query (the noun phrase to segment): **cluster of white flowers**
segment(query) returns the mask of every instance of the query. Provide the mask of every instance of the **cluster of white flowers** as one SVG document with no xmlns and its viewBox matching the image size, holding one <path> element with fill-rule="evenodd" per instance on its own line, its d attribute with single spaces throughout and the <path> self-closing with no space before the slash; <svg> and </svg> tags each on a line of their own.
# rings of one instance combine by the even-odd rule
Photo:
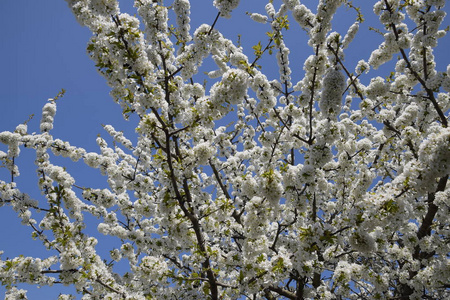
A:
<svg viewBox="0 0 450 300">
<path fill-rule="evenodd" d="M 267 78 L 264 74 L 258 74 L 251 78 L 250 81 L 250 85 L 254 92 L 255 91 L 257 96 L 260 101 L 257 106 L 261 109 L 268 108 L 272 108 L 276 103 L 276 99 L 274 96 L 273 90 Z"/>
<path fill-rule="evenodd" d="M 20 153 L 20 149 L 19 147 L 21 138 L 20 134 L 4 131 L 5 132 L 0 132 L 0 143 L 2 143 L 8 146 L 8 150 L 7 157 L 12 158 L 18 156 Z"/>
<path fill-rule="evenodd" d="M 139 273 L 145 278 L 151 281 L 158 281 L 159 279 L 160 278 L 165 276 L 165 275 L 168 271 L 168 267 L 163 257 L 148 256 L 144 256 L 146 257 L 143 257 L 139 266 L 140 268 Z"/>
<path fill-rule="evenodd" d="M 291 88 L 292 85 L 291 80 L 291 70 L 289 66 L 289 53 L 290 53 L 289 49 L 284 43 L 280 43 L 279 47 L 278 45 L 279 51 L 277 54 L 277 60 L 279 68 L 280 78 L 280 82 L 286 85 L 287 88 Z"/>
<path fill-rule="evenodd" d="M 283 192 L 283 187 L 281 183 L 282 178 L 278 171 L 270 170 L 260 175 L 261 177 L 261 182 L 259 186 L 262 190 L 262 193 L 269 202 L 272 207 L 278 205 L 279 200 Z"/>
<path fill-rule="evenodd" d="M 64 270 L 73 270 L 78 268 L 83 262 L 82 254 L 80 250 L 73 246 L 71 247 L 67 247 L 63 253 L 61 253 L 60 257 L 61 269 Z"/>
<path fill-rule="evenodd" d="M 369 61 L 370 65 L 375 69 L 376 69 L 385 63 L 391 60 L 394 54 L 398 52 L 401 49 L 408 48 L 410 45 L 410 40 L 411 36 L 408 34 L 404 34 L 398 37 L 393 33 L 389 32 L 384 35 L 385 41 L 380 46 L 380 47 L 372 52 Z M 399 25 L 398 27 L 404 27 L 398 30 L 403 31 L 401 32 L 407 31 L 406 25 L 402 26 Z"/>
<path fill-rule="evenodd" d="M 237 69 L 229 69 L 223 76 L 221 81 L 213 85 L 211 89 L 211 102 L 215 108 L 216 107 L 225 103 L 236 104 L 240 103 L 244 98 L 247 94 L 248 82 L 248 75 L 244 71 Z"/>
<path fill-rule="evenodd" d="M 412 17 L 415 23 L 421 22 L 426 23 L 426 29 L 422 27 L 419 30 L 412 41 L 414 48 L 429 47 L 436 47 L 438 39 L 443 37 L 447 34 L 444 30 L 440 30 L 439 28 L 445 17 L 447 13 L 443 10 L 430 10 L 425 13 L 419 13 L 419 10 L 415 10 L 410 8 L 408 11 Z M 440 7 L 439 5 L 435 5 L 436 7 Z"/>
<path fill-rule="evenodd" d="M 11 287 L 11 288 L 7 290 L 5 296 L 5 300 L 12 300 L 23 299 L 27 299 L 27 295 L 26 297 L 27 291 L 23 289 L 17 289 L 17 287 Z"/>
<path fill-rule="evenodd" d="M 185 47 L 183 52 L 178 55 L 177 60 L 183 66 L 181 73 L 184 79 L 188 79 L 195 75 L 198 71 L 198 67 L 201 66 L 203 61 L 207 56 L 210 52 L 213 46 L 218 43 L 223 39 L 221 35 L 216 31 L 214 30 L 210 32 L 211 27 L 207 24 L 203 24 L 197 28 L 194 33 L 193 38 L 194 43 L 190 44 Z"/>
<path fill-rule="evenodd" d="M 274 18 L 276 13 L 276 12 L 275 8 L 271 2 L 270 1 L 267 5 L 266 3 L 265 9 L 267 14 L 270 18 Z"/>
<path fill-rule="evenodd" d="M 424 169 L 422 181 L 425 189 L 434 187 L 436 183 L 436 179 L 446 175 L 450 169 L 450 128 L 440 128 L 439 131 L 432 133 L 420 146 L 418 154 L 419 159 L 423 165 Z"/>
<path fill-rule="evenodd" d="M 207 164 L 208 160 L 214 155 L 216 150 L 211 144 L 207 142 L 203 142 L 194 146 L 193 149 L 194 156 L 198 163 L 202 165 Z"/>
<path fill-rule="evenodd" d="M 365 90 L 366 94 L 369 99 L 375 100 L 378 98 L 376 97 L 381 97 L 387 94 L 389 91 L 390 86 L 388 82 L 386 82 L 384 78 L 377 76 L 379 77 L 373 78 L 372 78 L 369 85 Z"/>
<path fill-rule="evenodd" d="M 352 24 L 348 30 L 342 42 L 342 48 L 345 49 L 346 49 L 351 42 L 352 42 L 356 35 L 359 29 L 359 23 L 355 22 L 357 23 Z"/>
<path fill-rule="evenodd" d="M 53 127 L 54 117 L 56 113 L 56 105 L 53 100 L 54 99 L 49 99 L 49 103 L 46 104 L 43 108 L 42 113 L 42 117 L 40 127 L 41 132 L 46 132 L 50 131 Z"/>
<path fill-rule="evenodd" d="M 239 6 L 240 0 L 214 0 L 213 4 L 219 11 L 221 16 L 225 18 L 230 18 L 232 10 L 233 10 Z"/>
<path fill-rule="evenodd" d="M 116 198 L 114 194 L 112 193 L 107 189 L 85 189 L 83 192 L 83 196 L 85 199 L 90 201 L 97 206 L 108 208 L 116 204 Z"/>
<path fill-rule="evenodd" d="M 102 157 L 96 153 L 90 152 L 91 153 L 86 153 L 84 156 L 84 162 L 89 166 L 93 168 L 98 168 L 101 163 L 102 159 Z"/>
<path fill-rule="evenodd" d="M 19 124 L 16 128 L 14 132 L 19 133 L 21 135 L 26 135 L 27 133 L 27 128 L 28 128 L 26 123 L 24 124 Z"/>
<path fill-rule="evenodd" d="M 70 188 L 75 182 L 75 181 L 71 175 L 65 171 L 63 167 L 53 165 L 49 165 L 45 167 L 43 171 L 53 180 L 60 184 L 62 186 L 66 188 Z"/>
<path fill-rule="evenodd" d="M 95 32 L 97 28 L 98 24 L 98 18 L 100 17 L 103 21 L 108 18 L 112 15 L 116 15 L 119 11 L 118 1 L 112 0 L 97 0 L 93 1 L 79 0 L 68 0 L 69 7 L 71 8 L 77 20 L 81 25 L 89 27 L 89 29 Z"/>
<path fill-rule="evenodd" d="M 356 250 L 357 251 L 364 253 L 372 253 L 376 250 L 376 246 L 374 238 L 367 232 L 363 230 L 359 230 L 361 231 L 354 232 L 351 236 L 349 241 L 352 248 Z"/>
<path fill-rule="evenodd" d="M 406 108 L 400 116 L 395 120 L 394 125 L 397 129 L 398 128 L 402 126 L 407 126 L 414 122 L 417 116 L 419 109 L 418 105 L 414 102 L 409 105 Z"/>
<path fill-rule="evenodd" d="M 43 277 L 42 270 L 45 270 L 51 267 L 57 261 L 56 257 L 51 257 L 42 261 L 40 258 L 24 257 L 22 258 L 17 258 L 13 259 L 13 264 L 17 264 L 17 270 L 16 268 L 17 275 L 24 279 L 27 283 L 34 283 L 38 278 Z"/>
<path fill-rule="evenodd" d="M 143 1 L 136 1 L 135 3 L 139 16 L 141 16 L 146 30 L 146 36 L 153 44 L 159 40 L 165 40 L 165 35 L 168 30 L 167 24 L 168 18 L 168 9 L 164 6 L 154 2 L 153 0 L 145 0 Z"/>
<path fill-rule="evenodd" d="M 315 16 L 311 11 L 311 10 L 304 5 L 303 4 L 299 4 L 294 7 L 293 14 L 294 19 L 295 19 L 302 28 L 307 29 L 307 30 L 312 28 L 315 24 Z"/>
<path fill-rule="evenodd" d="M 51 147 L 52 152 L 56 155 L 60 155 L 64 157 L 69 157 L 72 161 L 76 162 L 84 156 L 86 152 L 84 149 L 75 147 L 76 146 L 72 146 L 67 142 L 63 141 L 59 139 L 55 139 L 52 144 Z"/>
<path fill-rule="evenodd" d="M 319 105 L 321 112 L 325 117 L 330 118 L 336 118 L 340 111 L 341 110 L 343 93 L 345 89 L 345 77 L 340 70 L 335 69 L 331 68 L 326 74 L 323 80 L 323 88 L 320 100 Z"/>
<path fill-rule="evenodd" d="M 110 125 L 105 125 L 104 128 L 108 133 L 109 134 L 113 137 L 116 142 L 121 144 L 127 148 L 128 149 L 132 150 L 133 148 L 131 141 L 125 137 L 124 138 L 123 132 L 118 132 Z"/>
<path fill-rule="evenodd" d="M 191 37 L 189 33 L 190 29 L 190 5 L 189 1 L 185 0 L 176 0 L 173 5 L 174 11 L 175 12 L 177 16 L 177 21 L 176 19 L 177 24 L 179 27 L 181 38 L 182 41 L 185 42 L 190 41 Z"/>
<path fill-rule="evenodd" d="M 265 24 L 267 22 L 268 18 L 267 16 L 257 13 L 252 13 L 250 16 L 252 20 L 253 20 L 259 23 Z"/>
</svg>

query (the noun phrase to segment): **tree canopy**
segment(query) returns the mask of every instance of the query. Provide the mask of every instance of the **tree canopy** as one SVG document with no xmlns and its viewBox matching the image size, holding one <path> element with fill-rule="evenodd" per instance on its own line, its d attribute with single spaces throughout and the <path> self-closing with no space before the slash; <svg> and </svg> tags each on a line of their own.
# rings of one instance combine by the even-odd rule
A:
<svg viewBox="0 0 450 300">
<path fill-rule="evenodd" d="M 66 0 L 77 21 L 92 32 L 86 51 L 111 89 L 110 96 L 121 106 L 123 117 L 136 123 L 134 136 L 125 136 L 121 129 L 104 124 L 105 133 L 97 138 L 98 152 L 90 152 L 51 135 L 57 108 L 65 91 L 48 100 L 43 109 L 38 133 L 28 131 L 32 120 L 18 125 L 14 131 L 0 131 L 0 159 L 4 168 L 0 182 L 0 208 L 18 215 L 32 233 L 32 237 L 49 249 L 49 257 L 0 257 L 0 282 L 6 289 L 5 299 L 27 299 L 22 283 L 43 286 L 71 285 L 75 295 L 61 294 L 62 299 L 131 299 L 450 299 L 450 188 L 447 184 L 450 172 L 450 137 L 449 118 L 450 66 L 437 65 L 435 58 L 439 39 L 446 38 L 444 0 L 379 0 L 372 4 L 378 23 L 369 29 L 383 37 L 367 59 L 359 56 L 358 47 L 350 47 L 366 17 L 355 0 L 319 0 L 312 6 L 298 0 L 262 1 L 246 16 L 267 32 L 264 39 L 249 48 L 239 39 L 230 39 L 217 30 L 217 23 L 229 21 L 240 0 L 213 0 L 217 13 L 210 22 L 191 29 L 191 11 L 204 2 L 183 0 L 134 0 L 136 15 L 121 12 L 118 0 Z M 41 195 L 34 197 L 18 184 L 20 152 L 26 148 L 35 152 L 35 168 Z M 108 187 L 80 186 L 57 156 L 85 165 L 102 175 Z M 338 12 L 355 21 L 344 32 L 336 31 L 333 19 Z M 106 258 L 97 249 L 105 247 L 93 232 L 112 237 L 115 242 Z M 290 40 L 306 36 L 305 43 L 290 49 Z M 301 66 L 290 63 L 302 53 L 308 53 Z M 264 67 L 274 61 L 278 69 Z M 93 216 L 98 222 L 86 221 Z"/>
</svg>

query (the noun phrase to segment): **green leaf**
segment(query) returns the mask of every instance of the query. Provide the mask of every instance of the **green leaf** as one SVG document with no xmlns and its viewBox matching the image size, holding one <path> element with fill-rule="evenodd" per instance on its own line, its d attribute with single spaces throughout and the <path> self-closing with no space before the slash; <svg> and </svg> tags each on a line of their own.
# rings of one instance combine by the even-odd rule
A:
<svg viewBox="0 0 450 300">
<path fill-rule="evenodd" d="M 260 254 L 257 259 L 256 262 L 259 263 L 260 263 L 264 262 L 265 258 L 265 255 L 264 254 Z"/>
<path fill-rule="evenodd" d="M 383 206 L 382 204 L 381 209 L 388 213 L 394 214 L 395 213 L 399 211 L 399 207 L 397 203 L 393 200 L 392 199 L 383 203 Z"/>
</svg>

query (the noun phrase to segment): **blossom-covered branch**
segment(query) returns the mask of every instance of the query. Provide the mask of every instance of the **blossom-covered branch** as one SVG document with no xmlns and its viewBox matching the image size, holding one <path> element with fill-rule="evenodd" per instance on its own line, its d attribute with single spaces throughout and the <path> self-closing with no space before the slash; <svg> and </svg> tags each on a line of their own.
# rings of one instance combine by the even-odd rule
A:
<svg viewBox="0 0 450 300">
<path fill-rule="evenodd" d="M 217 8 L 209 23 L 191 29 L 191 10 L 198 9 L 192 0 L 135 0 L 136 16 L 121 12 L 117 0 L 66 0 L 77 21 L 93 33 L 86 50 L 111 89 L 111 97 L 121 106 L 124 118 L 136 121 L 136 136 L 126 136 L 112 125 L 103 125 L 106 134 L 97 138 L 98 151 L 93 153 L 52 136 L 58 100 L 50 99 L 43 109 L 38 133 L 29 133 L 30 120 L 11 131 L 0 132 L 0 159 L 7 173 L 0 180 L 0 207 L 15 213 L 49 251 L 49 258 L 18 257 L 0 260 L 0 281 L 7 291 L 6 299 L 26 298 L 22 283 L 40 285 L 70 284 L 85 299 L 443 299 L 450 297 L 449 237 L 450 188 L 448 184 L 450 165 L 450 131 L 448 124 L 450 105 L 450 67 L 437 65 L 433 51 L 440 51 L 437 40 L 445 37 L 443 0 L 425 1 L 379 0 L 372 6 L 383 41 L 366 60 L 359 56 L 358 36 L 365 30 L 363 11 L 350 1 L 320 0 L 315 8 L 295 0 L 269 1 L 243 15 L 268 32 L 257 45 L 237 44 L 220 32 L 220 24 L 238 16 L 242 5 L 238 0 L 214 0 L 212 5 Z M 55 156 L 65 157 L 99 171 L 108 187 L 81 186 Z M 34 152 L 40 194 L 33 199 L 16 180 L 23 168 L 20 153 L 25 148 Z M 110 257 L 102 257 L 106 246 L 92 232 L 109 236 L 115 243 L 109 251 Z M 341 32 L 335 30 L 336 17 L 343 15 L 355 21 Z M 293 41 L 302 34 L 308 39 L 302 50 Z M 300 67 L 295 62 L 301 52 L 309 55 Z M 99 221 L 93 226 L 86 216 L 91 214 Z M 59 299 L 73 299 L 73 295 L 61 295 Z"/>
</svg>

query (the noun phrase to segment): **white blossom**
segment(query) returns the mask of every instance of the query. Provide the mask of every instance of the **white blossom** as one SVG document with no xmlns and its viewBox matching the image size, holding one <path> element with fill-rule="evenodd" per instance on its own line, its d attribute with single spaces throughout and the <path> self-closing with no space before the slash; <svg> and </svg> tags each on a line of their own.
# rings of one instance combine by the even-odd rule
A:
<svg viewBox="0 0 450 300">
<path fill-rule="evenodd" d="M 40 128 L 41 132 L 46 132 L 52 129 L 53 128 L 53 124 L 54 118 L 56 111 L 56 106 L 53 100 L 54 99 L 49 99 L 50 102 L 45 105 L 42 111 L 42 116 Z"/>
<path fill-rule="evenodd" d="M 430 138 L 424 141 L 420 146 L 418 156 L 419 154 L 419 159 L 423 164 L 425 169 L 422 181 L 424 186 L 425 187 L 435 183 L 433 183 L 436 177 L 445 176 L 450 168 L 450 132 L 449 128 L 444 128 L 439 131 L 430 135 Z"/>
<path fill-rule="evenodd" d="M 250 16 L 252 20 L 256 21 L 256 22 L 265 24 L 267 21 L 268 17 L 264 15 L 257 13 L 252 13 Z"/>
<path fill-rule="evenodd" d="M 342 47 L 343 49 L 347 48 L 356 35 L 359 29 L 359 23 L 355 23 L 350 26 L 350 27 L 342 42 Z"/>
<path fill-rule="evenodd" d="M 384 96 L 389 90 L 389 84 L 382 78 L 378 76 L 378 77 L 371 79 L 371 81 L 369 85 L 366 89 L 367 96 L 371 99 L 376 99 L 376 97 Z"/>
<path fill-rule="evenodd" d="M 232 104 L 236 104 L 243 100 L 243 99 L 246 94 L 248 76 L 242 71 L 238 69 L 231 69 L 222 76 L 222 81 L 214 85 L 211 90 L 211 100 L 214 105 L 218 105 L 227 102 Z"/>
<path fill-rule="evenodd" d="M 226 18 L 230 18 L 231 16 L 231 11 L 236 8 L 239 4 L 240 0 L 214 0 L 213 5 L 218 8 L 222 17 Z"/>
<path fill-rule="evenodd" d="M 294 7 L 293 14 L 294 18 L 300 25 L 301 26 L 306 29 L 312 28 L 315 24 L 315 17 L 311 10 L 304 5 L 303 4 L 299 4 Z"/>
<path fill-rule="evenodd" d="M 345 87 L 345 78 L 341 71 L 333 69 L 330 69 L 327 73 L 324 78 L 323 85 L 323 90 L 321 95 L 320 104 L 320 109 L 323 114 L 328 117 L 335 117 L 340 112 L 342 101 L 342 97 Z"/>
</svg>

